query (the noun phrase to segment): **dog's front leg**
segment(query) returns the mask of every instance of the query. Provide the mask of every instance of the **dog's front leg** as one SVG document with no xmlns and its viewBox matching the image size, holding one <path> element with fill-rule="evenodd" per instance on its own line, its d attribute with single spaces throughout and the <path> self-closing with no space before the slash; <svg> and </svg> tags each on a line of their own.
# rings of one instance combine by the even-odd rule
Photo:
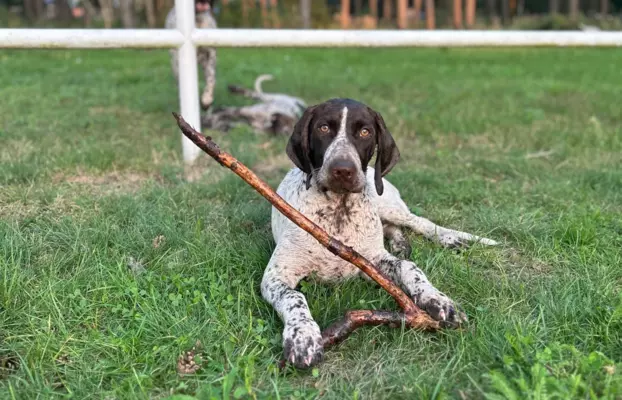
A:
<svg viewBox="0 0 622 400">
<path fill-rule="evenodd" d="M 273 306 L 284 323 L 283 338 L 283 352 L 285 359 L 298 368 L 308 368 L 320 362 L 323 357 L 322 337 L 320 327 L 313 319 L 304 296 L 301 292 L 294 290 L 299 281 L 305 277 L 271 260 L 264 274 L 261 285 L 261 292 L 265 300 Z"/>
<path fill-rule="evenodd" d="M 466 315 L 460 311 L 456 304 L 447 296 L 432 285 L 429 281 L 424 273 L 414 262 L 400 259 L 387 252 L 377 259 L 376 266 L 386 274 L 408 294 L 418 306 L 427 312 L 430 316 L 436 320 L 444 322 L 449 326 L 457 326 L 466 321 Z"/>
</svg>

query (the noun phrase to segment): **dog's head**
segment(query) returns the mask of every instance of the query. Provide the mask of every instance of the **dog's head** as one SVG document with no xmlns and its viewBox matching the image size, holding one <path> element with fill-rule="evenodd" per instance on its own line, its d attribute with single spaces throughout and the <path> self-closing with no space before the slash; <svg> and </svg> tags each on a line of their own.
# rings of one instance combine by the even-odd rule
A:
<svg viewBox="0 0 622 400">
<path fill-rule="evenodd" d="M 216 2 L 216 0 L 195 0 L 195 8 L 197 13 L 199 13 L 208 12 L 212 10 L 214 5 Z"/>
<path fill-rule="evenodd" d="M 333 99 L 308 108 L 295 126 L 287 146 L 287 154 L 294 164 L 308 175 L 307 188 L 309 188 L 311 176 L 314 175 L 321 190 L 327 190 L 338 193 L 353 193 L 360 192 L 364 189 L 366 182 L 365 171 L 377 147 L 377 154 L 375 168 L 375 189 L 380 196 L 383 192 L 382 178 L 392 169 L 399 159 L 400 154 L 393 138 L 380 114 L 362 103 L 349 99 Z"/>
</svg>

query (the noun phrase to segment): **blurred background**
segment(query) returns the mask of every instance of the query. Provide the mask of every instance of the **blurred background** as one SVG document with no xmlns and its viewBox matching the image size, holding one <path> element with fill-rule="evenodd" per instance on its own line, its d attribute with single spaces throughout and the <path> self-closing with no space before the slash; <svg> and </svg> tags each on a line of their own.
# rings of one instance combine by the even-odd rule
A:
<svg viewBox="0 0 622 400">
<path fill-rule="evenodd" d="M 219 0 L 214 9 L 220 27 L 347 29 L 520 29 L 531 30 L 620 30 L 622 23 L 620 12 L 622 8 L 622 0 L 313 0 Z M 0 26 L 12 28 L 23 27 L 57 27 L 122 28 L 163 27 L 166 14 L 173 7 L 174 0 L 0 0 Z"/>
</svg>

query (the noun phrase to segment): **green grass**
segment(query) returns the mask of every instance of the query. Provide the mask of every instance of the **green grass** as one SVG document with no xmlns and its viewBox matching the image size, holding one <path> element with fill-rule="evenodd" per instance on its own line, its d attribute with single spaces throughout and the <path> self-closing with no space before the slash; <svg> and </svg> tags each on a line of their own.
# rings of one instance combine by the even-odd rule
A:
<svg viewBox="0 0 622 400">
<path fill-rule="evenodd" d="M 270 235 L 268 203 L 233 174 L 202 157 L 200 173 L 191 183 L 185 179 L 179 134 L 170 112 L 178 110 L 178 99 L 166 51 L 1 51 L 0 65 L 0 399 L 70 398 L 127 399 L 165 398 L 173 393 L 207 398 L 369 398 L 517 398 L 622 398 L 622 73 L 622 53 L 614 50 L 535 49 L 531 50 L 221 50 L 219 54 L 217 101 L 219 105 L 243 102 L 225 92 L 227 83 L 250 84 L 259 73 L 274 73 L 276 81 L 265 84 L 266 90 L 291 92 L 312 103 L 339 96 L 358 99 L 381 111 L 402 150 L 402 160 L 389 176 L 413 210 L 441 224 L 487 236 L 504 243 L 495 249 L 476 247 L 457 255 L 413 235 L 414 259 L 438 287 L 462 304 L 471 319 L 467 330 L 429 334 L 386 328 L 364 328 L 329 353 L 316 371 L 276 370 L 281 353 L 281 321 L 259 294 L 259 282 L 274 245 Z M 395 308 L 389 296 L 367 282 L 355 281 L 336 286 L 306 283 L 301 287 L 320 326 L 326 326 L 351 308 Z M 259 172 L 274 188 L 292 164 L 283 156 L 286 138 L 269 138 L 241 128 L 228 134 L 212 133 L 219 144 Z M 195 375 L 179 377 L 176 371 L 177 358 L 200 340 L 203 365 Z M 130 257 L 142 263 L 138 268 L 127 268 Z"/>
</svg>

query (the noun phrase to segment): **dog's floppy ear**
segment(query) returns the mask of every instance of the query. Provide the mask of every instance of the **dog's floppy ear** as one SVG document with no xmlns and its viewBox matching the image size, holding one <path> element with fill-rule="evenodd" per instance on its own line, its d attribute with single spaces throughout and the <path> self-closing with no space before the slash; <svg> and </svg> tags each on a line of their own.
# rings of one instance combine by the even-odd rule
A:
<svg viewBox="0 0 622 400">
<path fill-rule="evenodd" d="M 384 189 L 382 181 L 382 177 L 389 173 L 391 170 L 399 160 L 400 156 L 399 150 L 380 113 L 371 110 L 374 115 L 376 127 L 377 150 L 375 168 L 375 184 L 378 195 L 382 195 Z"/>
<path fill-rule="evenodd" d="M 317 106 L 311 106 L 305 110 L 302 116 L 295 125 L 286 148 L 286 153 L 292 162 L 301 170 L 308 175 L 307 184 L 307 189 L 309 188 L 312 169 L 310 158 L 310 141 L 309 136 L 310 124 L 315 110 Z"/>
</svg>

